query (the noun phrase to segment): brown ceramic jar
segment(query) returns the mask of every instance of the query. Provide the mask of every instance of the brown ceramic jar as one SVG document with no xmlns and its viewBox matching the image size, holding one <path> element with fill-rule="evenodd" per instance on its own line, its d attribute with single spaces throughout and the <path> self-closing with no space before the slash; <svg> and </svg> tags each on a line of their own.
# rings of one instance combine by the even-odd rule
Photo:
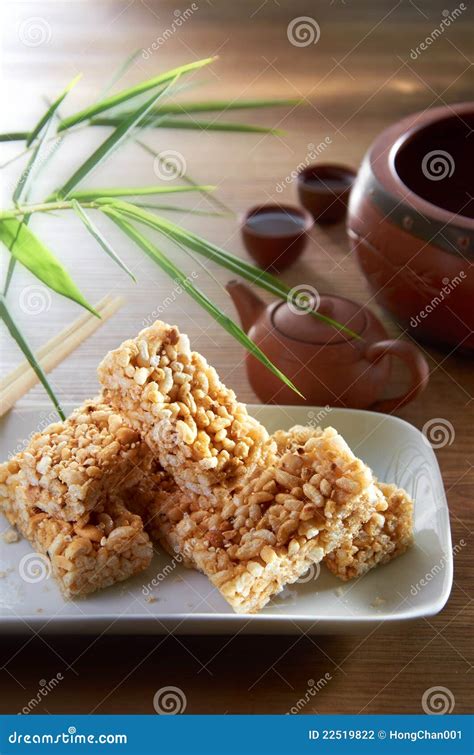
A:
<svg viewBox="0 0 474 755">
<path fill-rule="evenodd" d="M 474 353 L 474 102 L 436 108 L 410 116 L 391 126 L 378 137 L 366 156 L 350 196 L 348 219 L 348 234 L 359 263 L 379 304 L 386 308 L 414 338 L 449 348 Z"/>
</svg>

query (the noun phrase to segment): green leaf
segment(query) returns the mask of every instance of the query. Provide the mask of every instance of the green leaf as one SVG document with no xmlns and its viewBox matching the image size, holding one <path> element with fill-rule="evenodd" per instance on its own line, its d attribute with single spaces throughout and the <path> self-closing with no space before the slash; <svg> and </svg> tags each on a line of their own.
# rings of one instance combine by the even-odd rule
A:
<svg viewBox="0 0 474 755">
<path fill-rule="evenodd" d="M 98 200 L 98 204 L 104 212 L 108 212 L 110 207 L 119 211 L 153 228 L 174 241 L 178 242 L 224 267 L 254 283 L 274 294 L 286 299 L 290 289 L 280 280 L 263 270 L 252 265 L 188 231 L 166 219 L 148 212 L 130 203 L 119 200 L 109 203 L 107 199 Z"/>
<path fill-rule="evenodd" d="M 93 201 L 97 199 L 130 196 L 146 196 L 150 195 L 182 193 L 197 191 L 209 192 L 214 190 L 215 186 L 197 186 L 177 186 L 172 185 L 168 186 L 129 187 L 113 188 L 86 189 L 71 192 L 69 198 L 73 198 L 80 201 Z"/>
<path fill-rule="evenodd" d="M 120 212 L 111 210 L 109 214 L 112 219 L 143 251 L 169 275 L 171 279 L 179 282 L 183 289 L 229 333 L 278 378 L 300 396 L 304 398 L 300 392 L 294 385 L 268 358 L 261 350 L 246 334 L 242 329 L 220 310 L 216 306 L 206 295 L 193 285 L 186 275 L 178 268 L 154 245 L 133 226 L 124 219 Z"/>
<path fill-rule="evenodd" d="M 135 283 L 136 279 L 134 275 L 128 267 L 116 253 L 101 232 L 89 217 L 79 203 L 74 198 L 72 201 L 72 207 L 89 232 L 95 239 L 106 253 L 131 277 Z"/>
<path fill-rule="evenodd" d="M 287 301 L 291 294 L 291 289 L 279 279 L 267 272 L 258 268 L 231 254 L 191 232 L 186 230 L 166 219 L 152 214 L 129 203 L 118 200 L 111 206 L 158 231 L 174 241 L 202 255 L 283 300 Z M 316 310 L 309 312 L 313 317 L 347 333 L 357 340 L 362 340 L 358 334 L 332 318 L 322 314 Z M 99 202 L 104 212 L 108 211 L 109 204 Z"/>
<path fill-rule="evenodd" d="M 168 205 L 140 202 L 134 202 L 134 207 L 141 207 L 147 209 L 152 209 L 170 212 L 176 212 L 200 216 L 217 217 L 234 217 L 234 213 L 230 212 L 218 212 L 203 210 L 192 209 L 185 207 L 174 205 Z"/>
<path fill-rule="evenodd" d="M 303 101 L 299 99 L 254 99 L 250 100 L 219 100 L 201 101 L 189 103 L 169 103 L 157 106 L 155 110 L 157 114 L 174 114 L 181 115 L 193 113 L 220 112 L 245 109 L 256 109 L 293 106 L 300 104 Z"/>
<path fill-rule="evenodd" d="M 76 171 L 68 180 L 61 189 L 56 192 L 55 196 L 62 198 L 67 198 L 74 188 L 90 174 L 94 170 L 107 159 L 108 156 L 114 151 L 130 136 L 132 131 L 137 129 L 147 114 L 156 102 L 166 91 L 168 87 L 165 88 L 156 93 L 126 118 L 122 121 L 120 125 Z"/>
<path fill-rule="evenodd" d="M 220 100 L 202 101 L 187 103 L 164 103 L 156 106 L 152 112 L 152 117 L 171 116 L 175 115 L 180 116 L 189 115 L 197 113 L 223 112 L 246 109 L 259 109 L 272 107 L 295 106 L 301 103 L 303 100 L 295 99 L 262 99 L 260 100 Z M 113 117 L 122 118 L 128 113 L 124 110 L 122 110 Z M 104 118 L 104 122 L 99 123 L 99 119 L 94 119 L 92 125 L 107 125 Z"/>
<path fill-rule="evenodd" d="M 150 90 L 172 81 L 176 80 L 178 76 L 200 68 L 212 62 L 215 58 L 207 58 L 175 68 L 148 80 L 142 82 L 132 87 L 122 90 L 116 94 L 106 98 L 63 120 L 58 127 L 58 131 L 62 131 L 83 121 L 91 119 L 101 113 L 119 105 Z"/>
<path fill-rule="evenodd" d="M 212 195 L 208 195 L 201 190 L 198 183 L 186 173 L 182 173 L 179 178 L 189 186 L 193 187 L 204 195 L 208 201 L 221 211 L 233 215 L 233 211 L 223 202 L 217 197 Z M 134 142 L 155 159 L 156 159 L 162 164 L 166 166 L 167 162 L 167 159 L 140 139 L 138 139 Z"/>
<path fill-rule="evenodd" d="M 0 134 L 0 142 L 21 141 L 25 141 L 28 139 L 30 132 L 28 131 L 24 131 L 20 132 L 14 132 L 4 133 Z"/>
<path fill-rule="evenodd" d="M 138 49 L 129 55 L 113 75 L 109 82 L 106 86 L 102 92 L 101 99 L 103 99 L 120 79 L 142 53 L 142 49 Z"/>
<path fill-rule="evenodd" d="M 28 188 L 32 182 L 33 176 L 37 175 L 47 164 L 51 154 L 43 159 L 43 152 L 44 148 L 53 118 L 56 114 L 58 108 L 70 90 L 80 78 L 80 76 L 72 80 L 57 100 L 51 105 L 48 108 L 32 132 L 27 143 L 27 147 L 39 136 L 38 141 L 34 147 L 32 153 L 25 169 L 21 174 L 13 193 L 12 198 L 13 202 L 18 205 L 19 201 L 26 199 L 29 193 Z M 10 248 L 12 255 L 10 259 L 4 290 L 4 295 L 7 295 L 15 267 L 16 261 L 14 254 L 15 250 L 16 239 L 15 237 Z M 30 216 L 25 214 L 21 221 L 25 226 L 29 224 Z"/>
<path fill-rule="evenodd" d="M 44 130 L 42 135 L 35 146 L 29 159 L 26 167 L 22 172 L 12 195 L 12 199 L 15 204 L 19 202 L 21 198 L 27 195 L 28 186 L 30 185 L 35 174 L 41 166 L 39 158 L 45 141 L 49 132 L 50 121 L 49 120 L 47 126 Z"/>
<path fill-rule="evenodd" d="M 55 256 L 24 223 L 13 218 L 0 220 L 0 239 L 11 252 L 11 254 L 47 286 L 56 292 L 76 302 L 98 317 L 100 316 L 82 295 L 65 269 Z"/>
<path fill-rule="evenodd" d="M 260 133 L 276 135 L 283 135 L 284 131 L 276 129 L 251 125 L 219 122 L 190 120 L 161 116 L 154 114 L 146 118 L 145 125 L 157 128 L 162 128 L 188 130 L 213 131 L 228 132 L 251 133 Z M 110 126 L 117 127 L 121 122 L 124 116 L 96 118 L 91 120 L 90 126 Z"/>
<path fill-rule="evenodd" d="M 0 170 L 17 161 L 30 152 L 31 148 L 30 146 L 30 148 L 26 148 L 4 162 L 0 164 Z M 26 139 L 29 133 L 28 131 L 25 135 L 25 139 Z M 0 142 L 2 141 L 0 137 Z"/>
<path fill-rule="evenodd" d="M 21 350 L 51 399 L 61 419 L 65 420 L 65 415 L 55 394 L 49 383 L 45 373 L 41 366 L 37 361 L 34 354 L 30 348 L 23 335 L 11 316 L 4 297 L 0 294 L 0 317 L 4 322 L 11 336 L 16 342 Z"/>
<path fill-rule="evenodd" d="M 183 119 L 172 117 L 161 117 L 154 126 L 158 128 L 169 128 L 195 130 L 214 131 L 242 133 L 259 133 L 277 135 L 284 135 L 285 131 L 278 129 L 248 124 L 212 121 L 204 121 L 192 119 Z"/>
<path fill-rule="evenodd" d="M 50 106 L 38 122 L 31 132 L 26 142 L 26 146 L 30 146 L 31 144 L 41 131 L 45 125 L 53 116 L 70 91 L 78 82 L 81 78 L 83 74 L 77 74 L 58 97 Z"/>
<path fill-rule="evenodd" d="M 16 264 L 16 260 L 14 256 L 10 255 L 9 263 L 8 267 L 5 281 L 3 294 L 6 296 L 8 292 L 11 281 Z"/>
<path fill-rule="evenodd" d="M 29 147 L 39 135 L 38 141 L 31 155 L 26 168 L 21 174 L 20 178 L 13 194 L 13 202 L 18 203 L 20 199 L 27 195 L 27 187 L 32 181 L 32 177 L 40 171 L 46 164 L 50 156 L 42 157 L 44 146 L 48 136 L 53 118 L 55 117 L 59 107 L 67 95 L 80 79 L 83 74 L 78 74 L 67 86 L 55 101 L 49 106 L 32 131 L 27 141 L 27 147 Z"/>
<path fill-rule="evenodd" d="M 8 141 L 8 138 L 3 139 L 2 137 L 15 137 L 15 140 L 26 140 L 28 145 L 24 150 L 0 165 L 0 170 L 27 154 L 32 150 L 30 143 L 32 141 L 31 136 L 32 132 L 19 132 L 15 134 L 8 134 L 0 135 L 0 141 Z M 53 114 L 60 120 L 58 112 L 58 109 L 60 102 L 58 102 L 56 108 L 54 103 L 48 103 L 50 108 L 54 108 Z M 35 128 L 40 131 L 43 125 L 41 121 L 46 118 L 50 111 L 47 111 Z M 62 99 L 73 86 L 80 77 L 79 76 L 70 83 Z"/>
<path fill-rule="evenodd" d="M 186 80 L 180 79 L 178 83 L 174 84 L 170 90 L 168 90 L 168 95 L 173 97 L 179 93 L 199 86 L 203 86 L 203 81 L 191 80 Z M 101 117 L 122 117 L 130 111 L 130 103 L 126 100 L 125 102 L 107 111 L 106 115 Z M 90 121 L 86 124 L 90 126 Z"/>
</svg>

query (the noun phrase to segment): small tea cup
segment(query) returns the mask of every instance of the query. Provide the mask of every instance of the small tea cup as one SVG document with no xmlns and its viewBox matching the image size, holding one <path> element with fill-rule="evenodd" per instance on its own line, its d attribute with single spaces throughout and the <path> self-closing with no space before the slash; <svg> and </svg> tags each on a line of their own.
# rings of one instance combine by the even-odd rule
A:
<svg viewBox="0 0 474 755">
<path fill-rule="evenodd" d="M 313 225 L 313 219 L 309 213 L 302 208 L 290 205 L 268 204 L 253 206 L 244 216 L 241 227 L 243 242 L 250 255 L 260 267 L 278 272 L 282 271 L 294 262 L 302 253 L 307 241 L 307 234 Z"/>
<path fill-rule="evenodd" d="M 315 221 L 322 224 L 331 224 L 341 221 L 346 215 L 349 194 L 357 174 L 352 168 L 343 165 L 333 164 L 313 164 L 303 169 L 298 175 L 297 181 L 298 193 L 301 204 L 311 213 Z"/>
</svg>

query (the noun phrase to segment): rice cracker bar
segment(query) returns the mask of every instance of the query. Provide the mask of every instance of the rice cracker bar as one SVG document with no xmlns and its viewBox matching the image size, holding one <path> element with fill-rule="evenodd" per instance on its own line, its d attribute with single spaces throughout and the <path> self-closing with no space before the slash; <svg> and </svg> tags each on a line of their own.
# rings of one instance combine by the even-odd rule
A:
<svg viewBox="0 0 474 755">
<path fill-rule="evenodd" d="M 371 517 L 360 527 L 354 531 L 354 523 L 358 518 L 358 512 L 354 513 L 355 519 L 347 521 L 347 533 L 340 545 L 325 558 L 325 562 L 329 569 L 344 581 L 364 574 L 376 565 L 386 563 L 406 551 L 413 541 L 413 502 L 406 491 L 390 484 L 377 482 L 376 486 L 382 495 Z M 321 428 L 315 428 L 308 426 L 295 426 L 289 433 L 278 431 L 272 435 L 271 440 L 277 445 L 277 453 L 281 454 L 290 449 L 294 450 L 297 445 L 305 442 L 310 438 L 316 437 L 322 432 Z"/>
<path fill-rule="evenodd" d="M 129 426 L 122 415 L 98 398 L 86 402 L 72 413 L 67 420 L 49 425 L 43 432 L 34 434 L 26 448 L 7 463 L 9 468 L 19 473 L 18 481 L 25 489 L 25 504 L 67 521 L 77 521 L 85 514 L 100 506 L 105 490 L 112 491 L 135 484 L 142 474 L 144 467 L 151 463 L 153 456 L 146 444 L 141 441 L 138 433 Z"/>
<path fill-rule="evenodd" d="M 212 506 L 208 497 L 182 491 L 177 488 L 157 492 L 153 500 L 147 504 L 144 519 L 152 536 L 160 539 L 172 554 L 180 553 L 185 564 L 201 570 L 220 591 L 236 612 L 256 612 L 287 584 L 295 581 L 341 543 L 347 534 L 353 535 L 378 507 L 386 505 L 381 492 L 376 488 L 370 469 L 354 456 L 341 436 L 332 428 L 307 433 L 296 428 L 278 436 L 278 443 L 273 443 L 273 458 L 269 467 L 256 469 L 241 489 L 233 494 L 222 488 L 215 489 Z"/>
<path fill-rule="evenodd" d="M 399 489 L 394 485 L 379 483 L 378 486 L 381 490 L 387 503 L 386 510 L 375 512 L 368 521 L 352 537 L 346 536 L 340 545 L 326 557 L 325 562 L 330 571 L 341 579 L 345 581 L 361 576 L 371 569 L 380 564 L 385 564 L 402 554 L 410 547 L 413 541 L 413 501 L 403 489 Z"/>
<path fill-rule="evenodd" d="M 9 522 L 14 526 L 29 540 L 36 551 L 48 557 L 52 572 L 66 598 L 80 597 L 123 580 L 147 568 L 151 560 L 153 548 L 149 538 L 145 532 L 140 517 L 128 511 L 120 497 L 115 495 L 107 496 L 101 511 L 85 514 L 80 522 L 72 523 L 49 515 L 38 508 L 31 506 L 18 471 L 8 471 L 7 465 L 2 465 L 0 476 L 0 508 L 5 514 Z"/>
<path fill-rule="evenodd" d="M 104 398 L 127 417 L 132 426 L 140 431 L 166 471 L 173 475 L 180 488 L 200 494 L 211 495 L 215 484 L 225 484 L 228 489 L 234 488 L 241 477 L 249 472 L 261 459 L 268 437 L 266 430 L 248 414 L 245 406 L 237 401 L 235 394 L 221 382 L 217 373 L 199 353 L 191 351 L 188 336 L 179 333 L 177 328 L 157 320 L 152 326 L 142 330 L 136 338 L 128 340 L 105 357 L 98 369 L 99 378 L 104 388 Z"/>
</svg>

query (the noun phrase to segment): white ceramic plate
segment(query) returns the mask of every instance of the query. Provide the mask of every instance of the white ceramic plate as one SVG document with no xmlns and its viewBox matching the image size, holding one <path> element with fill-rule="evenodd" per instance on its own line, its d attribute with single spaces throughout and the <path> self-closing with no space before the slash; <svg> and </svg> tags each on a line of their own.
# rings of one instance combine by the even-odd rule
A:
<svg viewBox="0 0 474 755">
<path fill-rule="evenodd" d="M 0 539 L 0 632 L 94 633 L 176 633 L 229 634 L 237 632 L 293 634 L 302 630 L 313 634 L 359 632 L 381 622 L 399 622 L 416 619 L 438 613 L 447 601 L 452 583 L 452 549 L 447 503 L 439 468 L 433 451 L 417 428 L 396 417 L 360 410 L 265 406 L 249 407 L 251 413 L 265 424 L 270 432 L 296 424 L 333 425 L 345 438 L 356 454 L 370 465 L 379 479 L 404 487 L 415 499 L 415 546 L 405 555 L 353 582 L 343 583 L 322 567 L 285 590 L 257 616 L 236 615 L 202 574 L 183 568 L 165 554 L 156 556 L 147 572 L 77 602 L 64 601 L 52 577 L 32 584 L 22 581 L 18 568 L 20 559 L 32 550 L 27 540 L 7 545 Z M 25 411 L 12 411 L 1 422 L 1 459 L 19 450 L 31 432 L 44 427 L 54 419 L 49 408 Z M 0 515 L 1 530 L 6 529 L 6 520 Z M 158 586 L 149 591 L 146 587 L 153 582 Z"/>
</svg>

